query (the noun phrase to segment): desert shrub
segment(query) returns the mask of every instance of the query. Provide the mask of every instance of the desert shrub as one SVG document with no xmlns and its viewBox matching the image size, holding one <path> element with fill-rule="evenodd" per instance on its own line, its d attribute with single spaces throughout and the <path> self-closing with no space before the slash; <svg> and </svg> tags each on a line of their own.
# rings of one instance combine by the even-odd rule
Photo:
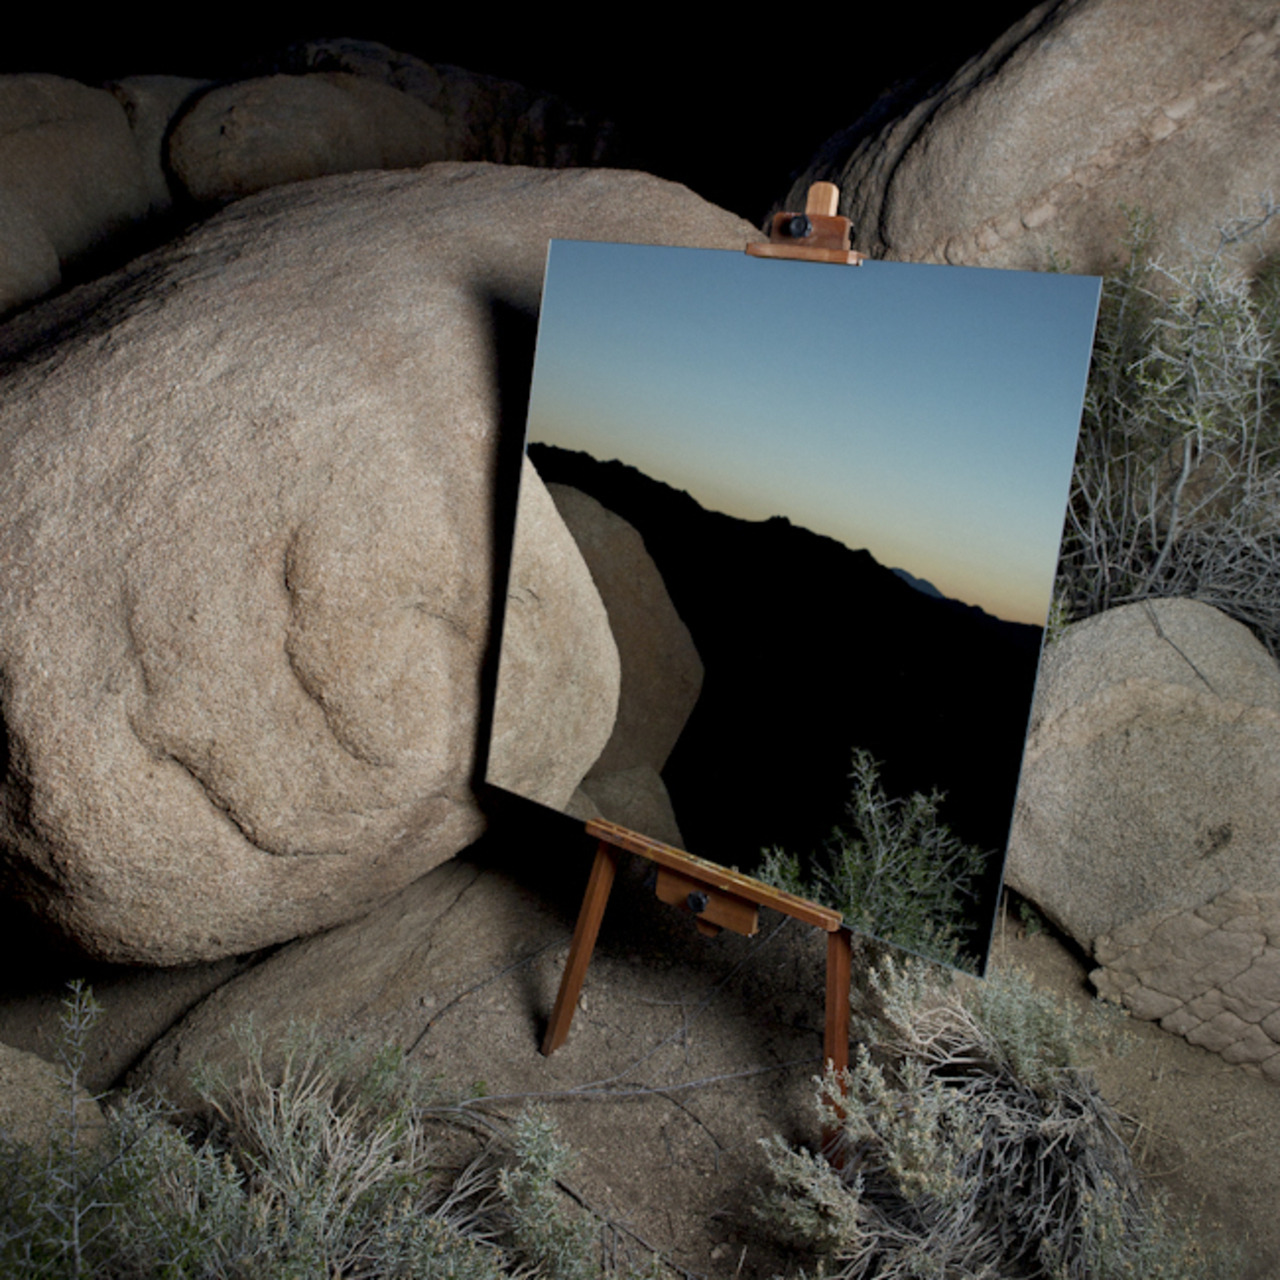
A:
<svg viewBox="0 0 1280 1280">
<path fill-rule="evenodd" d="M 1073 621 L 1125 603 L 1153 597 L 1186 596 L 1202 600 L 1250 626 L 1274 654 L 1280 655 L 1280 298 L 1280 278 L 1273 266 L 1248 279 L 1241 262 L 1278 208 L 1268 200 L 1257 217 L 1237 219 L 1222 230 L 1218 245 L 1181 267 L 1151 259 L 1151 222 L 1132 214 L 1127 266 L 1105 281 L 1055 594 L 1061 611 Z"/>
<path fill-rule="evenodd" d="M 91 1144 L 82 1141 L 71 1101 L 44 1154 L 0 1138 L 0 1273 L 15 1280 L 75 1277 L 172 1280 L 287 1280 L 301 1276 L 361 1278 L 406 1277 L 496 1280 L 509 1276 L 578 1280 L 602 1274 L 596 1223 L 569 1211 L 556 1182 L 569 1157 L 546 1117 L 536 1112 L 518 1118 L 510 1134 L 499 1123 L 444 1099 L 391 1048 L 372 1052 L 356 1044 L 327 1042 L 312 1029 L 294 1029 L 282 1047 L 279 1066 L 269 1067 L 261 1038 L 249 1027 L 238 1032 L 239 1060 L 230 1073 L 205 1072 L 196 1083 L 212 1119 L 200 1137 L 180 1129 L 162 1105 L 132 1094 L 110 1105 L 106 1132 Z M 66 1002 L 63 1026 L 63 1079 L 69 1098 L 83 1071 L 85 1039 L 99 1012 L 90 993 L 77 985 Z M 445 1156 L 445 1146 L 470 1153 L 460 1166 Z"/>
<path fill-rule="evenodd" d="M 508 1202 L 517 1209 L 515 1234 L 525 1255 L 542 1267 L 547 1274 L 566 1280 L 592 1280 L 600 1273 L 592 1258 L 595 1252 L 589 1221 L 567 1215 L 556 1182 L 572 1161 L 571 1153 L 558 1139 L 549 1116 L 540 1108 L 528 1108 L 516 1121 L 520 1158 L 501 1174 L 501 1188 Z"/>
<path fill-rule="evenodd" d="M 962 843 L 939 818 L 938 810 L 945 797 L 937 791 L 894 800 L 888 797 L 880 784 L 878 763 L 869 752 L 860 748 L 853 753 L 851 797 L 846 807 L 849 825 L 835 829 L 823 848 L 803 864 L 798 856 L 775 848 L 767 851 L 757 876 L 769 884 L 840 910 L 849 928 L 926 956 L 960 966 L 973 964 L 963 950 L 976 883 L 987 860 L 982 849 Z"/>
<path fill-rule="evenodd" d="M 819 1274 L 850 1280 L 1189 1280 L 1230 1275 L 1229 1260 L 1208 1258 L 1189 1234 L 1169 1226 L 1162 1203 L 1142 1185 L 1115 1114 L 1077 1061 L 1086 1028 L 1017 972 L 1002 972 L 962 993 L 919 965 L 898 969 L 889 958 L 872 980 L 880 1017 L 876 1033 L 860 1048 L 852 1071 L 817 1083 L 824 1123 L 838 1132 L 834 1163 L 772 1137 L 764 1143 L 773 1181 L 759 1212 L 777 1235 L 817 1257 Z M 843 1086 L 840 1115 L 831 1102 Z"/>
</svg>

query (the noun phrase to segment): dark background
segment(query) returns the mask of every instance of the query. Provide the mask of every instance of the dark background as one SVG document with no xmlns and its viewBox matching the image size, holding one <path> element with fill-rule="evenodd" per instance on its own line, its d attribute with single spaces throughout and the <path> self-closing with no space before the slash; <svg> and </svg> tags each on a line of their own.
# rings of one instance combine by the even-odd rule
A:
<svg viewBox="0 0 1280 1280">
<path fill-rule="evenodd" d="M 613 3 L 571 18 L 560 15 L 500 19 L 488 6 L 469 5 L 452 14 L 442 6 L 421 6 L 429 16 L 405 18 L 403 8 L 373 4 L 315 11 L 316 19 L 265 17 L 241 10 L 192 5 L 170 8 L 160 23 L 129 22 L 116 9 L 107 21 L 38 17 L 21 39 L 11 32 L 0 49 L 0 72 L 47 71 L 94 83 L 130 75 L 163 73 L 232 80 L 266 67 L 272 55 L 296 40 L 341 36 L 377 41 L 432 63 L 449 63 L 558 95 L 580 111 L 595 111 L 616 123 L 631 164 L 679 181 L 758 224 L 823 141 L 859 118 L 884 94 L 910 95 L 947 76 L 1034 6 L 1027 0 L 991 0 L 925 12 L 922 6 L 846 6 L 779 14 L 778 20 L 749 20 L 735 8 L 719 18 Z M 690 32 L 691 18 L 699 19 L 699 36 Z"/>
</svg>

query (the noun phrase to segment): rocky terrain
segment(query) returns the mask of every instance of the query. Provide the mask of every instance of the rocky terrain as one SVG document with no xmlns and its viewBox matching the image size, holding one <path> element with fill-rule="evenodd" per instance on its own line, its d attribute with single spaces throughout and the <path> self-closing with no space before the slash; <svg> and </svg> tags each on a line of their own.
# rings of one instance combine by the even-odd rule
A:
<svg viewBox="0 0 1280 1280">
<path fill-rule="evenodd" d="M 108 1010 L 92 1044 L 87 1086 L 156 1085 L 186 1099 L 188 1067 L 227 1055 L 229 1026 L 250 1011 L 273 1036 L 295 1017 L 391 1039 L 462 1089 L 482 1081 L 496 1108 L 544 1096 L 582 1157 L 579 1183 L 588 1202 L 694 1275 L 768 1275 L 785 1263 L 749 1213 L 764 1134 L 812 1135 L 808 1081 L 821 1048 L 821 943 L 794 926 L 708 943 L 624 876 L 567 1045 L 549 1060 L 538 1053 L 586 868 L 579 828 L 532 806 L 503 808 L 479 783 L 486 757 L 556 807 L 649 814 L 692 843 L 736 824 L 735 849 L 822 838 L 841 799 L 849 723 L 870 725 L 868 745 L 913 763 L 897 782 L 952 790 L 955 826 L 998 846 L 1014 796 L 981 789 L 994 755 L 1016 763 L 1038 639 L 914 590 L 897 575 L 780 522 L 731 531 L 626 477 L 598 484 L 570 465 L 526 477 L 530 537 L 506 560 L 545 245 L 549 235 L 738 248 L 757 231 L 682 185 L 596 165 L 619 154 L 604 119 L 556 97 L 364 40 L 304 43 L 228 83 L 164 74 L 88 84 L 40 70 L 0 77 L 0 919 L 6 953 L 0 997 L 4 1097 L 38 1099 L 53 1040 L 65 979 L 88 976 Z M 1244 1280 L 1280 1272 L 1275 1075 L 1280 1067 L 1280 861 L 1275 844 L 1280 685 L 1275 662 L 1244 626 L 1193 600 L 1135 603 L 1074 625 L 1050 650 L 1040 680 L 1011 840 L 1009 881 L 1031 905 L 998 926 L 994 963 L 1021 962 L 1062 998 L 1124 1008 L 1138 1047 L 1095 1063 L 1149 1176 L 1210 1237 L 1239 1242 Z M 964 65 L 893 86 L 813 155 L 805 177 L 840 175 L 860 247 L 903 259 L 1098 270 L 1118 259 L 1123 201 L 1154 211 L 1167 255 L 1266 191 L 1273 171 L 1277 6 L 1264 0 L 1045 0 Z M 509 719 L 490 717 L 497 678 L 519 690 Z M 815 664 L 791 643 L 798 628 L 827 648 Z M 659 635 L 636 634 L 635 609 L 665 617 Z M 505 599 L 507 635 L 500 674 L 495 623 Z"/>
</svg>

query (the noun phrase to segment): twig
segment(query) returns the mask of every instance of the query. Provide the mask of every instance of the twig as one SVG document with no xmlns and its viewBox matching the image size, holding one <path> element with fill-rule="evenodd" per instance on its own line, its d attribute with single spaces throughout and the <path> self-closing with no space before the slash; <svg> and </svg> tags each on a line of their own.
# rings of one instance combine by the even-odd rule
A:
<svg viewBox="0 0 1280 1280">
<path fill-rule="evenodd" d="M 551 948 L 564 944 L 568 935 L 562 935 L 547 942 L 531 953 L 505 966 L 460 992 L 442 1006 L 431 1016 L 405 1052 L 407 1057 L 417 1049 L 433 1025 L 448 1012 L 466 998 L 494 982 L 508 973 L 523 967 Z"/>
<path fill-rule="evenodd" d="M 663 1085 L 629 1085 L 613 1088 L 619 1077 L 562 1090 L 536 1091 L 491 1095 L 464 1101 L 458 1105 L 465 1108 L 477 1107 L 499 1102 L 588 1098 L 603 1098 L 616 1099 L 641 1096 L 664 1095 L 670 1092 L 701 1088 L 718 1083 L 777 1072 L 804 1065 L 812 1066 L 820 1062 L 819 1057 L 806 1057 L 768 1066 L 762 1066 Z"/>
</svg>

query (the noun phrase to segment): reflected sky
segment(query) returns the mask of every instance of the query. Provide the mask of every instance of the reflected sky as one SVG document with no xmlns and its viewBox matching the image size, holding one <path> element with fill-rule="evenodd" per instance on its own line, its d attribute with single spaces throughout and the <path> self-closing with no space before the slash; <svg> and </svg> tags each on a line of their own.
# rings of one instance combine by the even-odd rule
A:
<svg viewBox="0 0 1280 1280">
<path fill-rule="evenodd" d="M 1101 283 L 1093 277 L 881 262 L 852 267 L 753 258 L 738 252 L 553 240 L 542 306 L 529 418 L 529 439 L 621 460 L 695 497 L 705 507 L 756 520 L 779 514 L 931 582 L 944 593 L 1007 619 L 1043 624 L 1049 604 Z"/>
</svg>

